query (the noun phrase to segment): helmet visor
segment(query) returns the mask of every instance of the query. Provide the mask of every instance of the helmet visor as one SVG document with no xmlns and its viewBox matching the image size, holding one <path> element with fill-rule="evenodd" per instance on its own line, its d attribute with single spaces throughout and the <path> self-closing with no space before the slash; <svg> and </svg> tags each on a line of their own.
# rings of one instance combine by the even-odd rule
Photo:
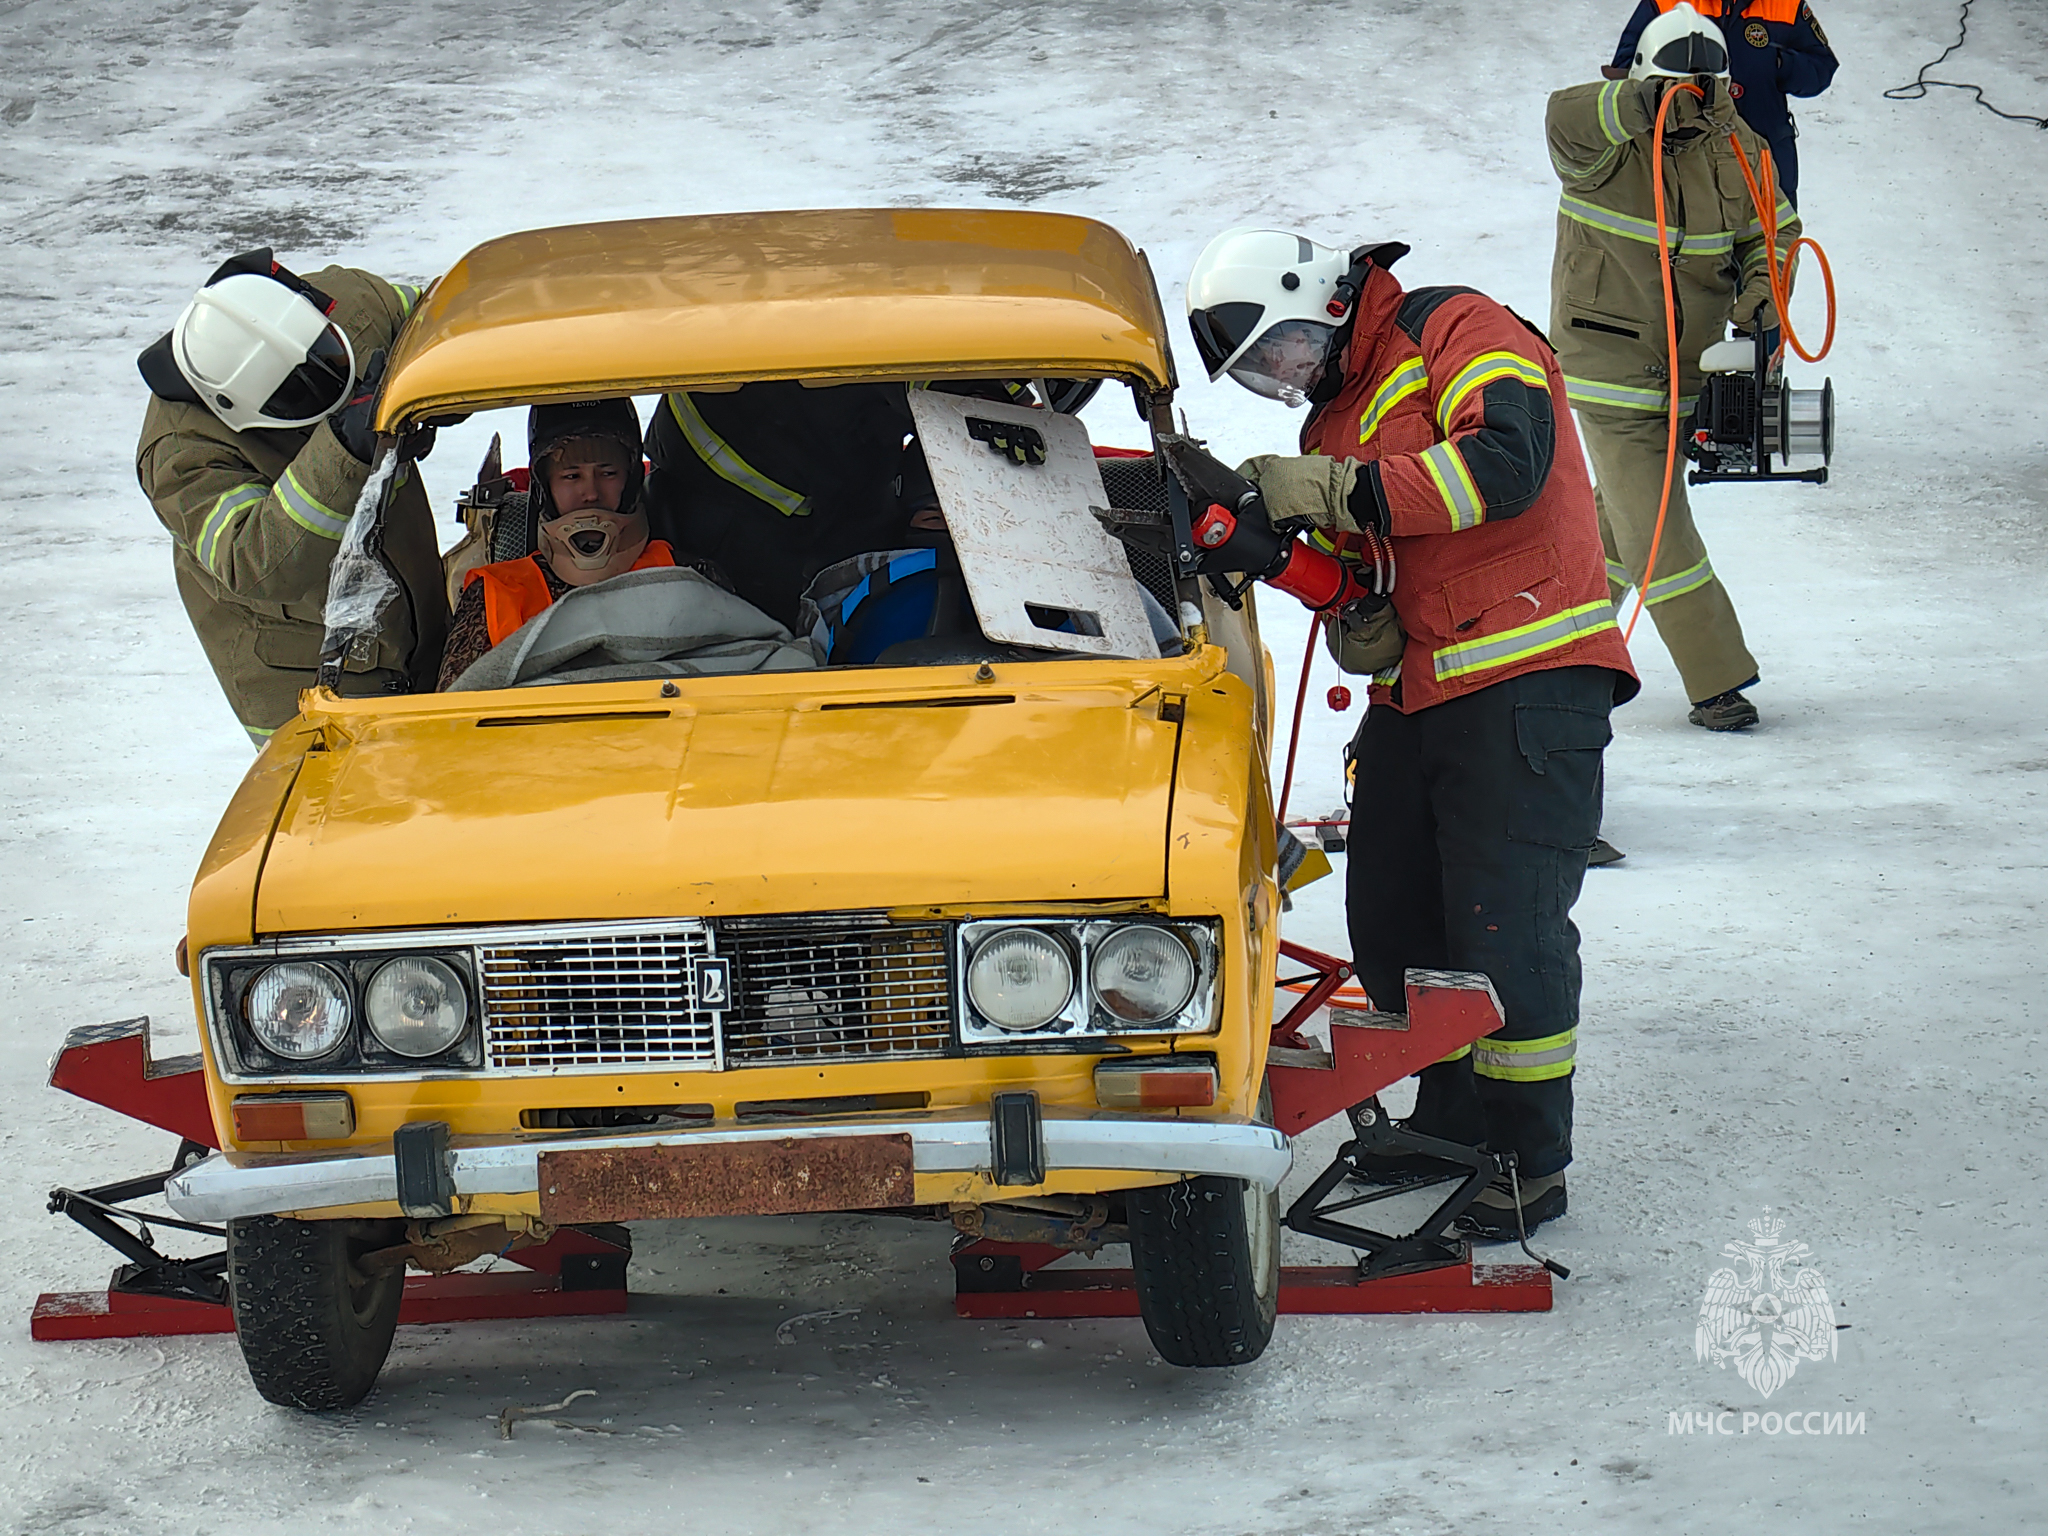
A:
<svg viewBox="0 0 2048 1536">
<path fill-rule="evenodd" d="M 322 419 L 345 401 L 354 381 L 349 350 L 335 327 L 329 324 L 308 350 L 306 360 L 287 375 L 263 406 L 263 415 L 277 421 L 296 422 Z"/>
<path fill-rule="evenodd" d="M 1660 46 L 1650 61 L 1649 74 L 1681 78 L 1702 75 L 1725 75 L 1730 71 L 1726 49 L 1718 38 L 1699 31 L 1678 36 Z"/>
<path fill-rule="evenodd" d="M 1200 356 L 1211 379 L 1215 379 L 1241 347 L 1256 333 L 1265 313 L 1265 305 L 1255 302 L 1239 301 L 1222 303 L 1189 313 L 1189 321 Z"/>
<path fill-rule="evenodd" d="M 1322 377 L 1336 327 L 1307 320 L 1287 320 L 1267 328 L 1228 371 L 1233 380 L 1256 393 L 1295 406 L 1303 404 Z"/>
</svg>

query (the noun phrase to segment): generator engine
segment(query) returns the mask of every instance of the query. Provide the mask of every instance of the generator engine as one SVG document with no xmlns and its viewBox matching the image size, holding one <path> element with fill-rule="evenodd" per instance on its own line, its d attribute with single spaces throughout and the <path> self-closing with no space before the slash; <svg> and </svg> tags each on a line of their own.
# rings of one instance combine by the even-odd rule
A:
<svg viewBox="0 0 2048 1536">
<path fill-rule="evenodd" d="M 1782 363 L 1773 363 L 1762 334 L 1719 342 L 1702 353 L 1701 367 L 1706 376 L 1684 440 L 1686 454 L 1698 467 L 1688 473 L 1688 483 L 1785 480 L 1821 484 L 1828 481 L 1834 434 L 1834 400 L 1831 378 L 1817 390 L 1792 389 L 1784 383 Z M 1821 457 L 1822 466 L 1799 471 L 1773 468 L 1774 460 Z"/>
</svg>

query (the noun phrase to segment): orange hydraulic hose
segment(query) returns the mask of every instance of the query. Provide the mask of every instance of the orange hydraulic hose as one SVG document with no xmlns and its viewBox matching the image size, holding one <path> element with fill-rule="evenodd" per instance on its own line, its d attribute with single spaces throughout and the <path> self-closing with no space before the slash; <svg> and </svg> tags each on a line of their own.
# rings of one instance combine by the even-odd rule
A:
<svg viewBox="0 0 2048 1536">
<path fill-rule="evenodd" d="M 1662 293 L 1666 320 L 1669 394 L 1667 452 L 1663 487 L 1644 575 L 1638 586 L 1638 602 L 1622 637 L 1627 645 L 1646 605 L 1666 521 L 1673 479 L 1677 471 L 1681 370 L 1679 358 L 1674 283 L 1665 209 L 1663 144 L 1666 119 L 1671 104 L 1682 90 L 1704 98 L 1701 88 L 1683 81 L 1666 92 L 1660 102 L 1653 127 L 1653 183 Z"/>
<path fill-rule="evenodd" d="M 1330 621 L 1326 614 L 1313 610 L 1300 673 L 1292 717 L 1283 783 L 1276 815 L 1278 821 L 1284 823 L 1290 797 L 1307 685 L 1317 641 L 1323 624 Z"/>
<path fill-rule="evenodd" d="M 1782 333 L 1782 341 L 1806 362 L 1819 362 L 1830 352 L 1835 333 L 1836 303 L 1831 267 L 1819 243 L 1802 234 L 1785 254 L 1782 266 L 1777 251 L 1778 223 L 1776 213 L 1777 192 L 1774 163 L 1768 146 L 1762 148 L 1758 172 L 1754 174 L 1737 136 L 1731 135 L 1730 140 L 1762 226 L 1771 299 Z M 1822 272 L 1826 297 L 1827 317 L 1825 332 L 1819 351 L 1809 353 L 1798 338 L 1789 313 L 1789 283 L 1800 248 L 1811 248 Z"/>
</svg>

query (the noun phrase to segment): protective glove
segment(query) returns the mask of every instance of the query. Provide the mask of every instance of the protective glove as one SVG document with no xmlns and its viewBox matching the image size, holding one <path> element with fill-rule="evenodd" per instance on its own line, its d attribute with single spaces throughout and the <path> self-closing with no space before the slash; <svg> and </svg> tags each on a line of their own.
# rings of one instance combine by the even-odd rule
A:
<svg viewBox="0 0 2048 1536">
<path fill-rule="evenodd" d="M 1323 455 L 1288 456 L 1259 455 L 1240 464 L 1237 473 L 1257 485 L 1269 515 L 1283 520 L 1303 518 L 1322 529 L 1344 532 L 1361 531 L 1349 510 L 1349 499 L 1357 480 L 1357 462 Z"/>
<path fill-rule="evenodd" d="M 329 417 L 329 425 L 342 446 L 357 460 L 367 465 L 375 458 L 377 436 L 373 426 L 377 390 L 386 366 L 386 351 L 379 349 L 372 353 L 349 399 Z"/>
<path fill-rule="evenodd" d="M 349 399 L 328 418 L 333 433 L 350 455 L 366 465 L 374 460 L 378 438 L 373 427 L 378 388 L 386 368 L 386 351 L 379 349 L 372 353 L 362 375 Z M 409 431 L 400 443 L 400 458 L 415 462 L 429 456 L 436 441 L 435 427 L 423 424 Z M 444 418 L 458 422 L 466 417 Z"/>
</svg>

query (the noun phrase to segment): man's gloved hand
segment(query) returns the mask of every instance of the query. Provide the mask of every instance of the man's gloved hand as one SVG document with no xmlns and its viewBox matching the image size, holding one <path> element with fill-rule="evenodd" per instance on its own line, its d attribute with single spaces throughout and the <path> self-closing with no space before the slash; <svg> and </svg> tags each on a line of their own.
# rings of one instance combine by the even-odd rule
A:
<svg viewBox="0 0 2048 1536">
<path fill-rule="evenodd" d="M 1283 520 L 1305 518 L 1321 529 L 1351 532 L 1360 531 L 1347 506 L 1357 477 L 1357 462 L 1323 455 L 1286 456 L 1262 454 L 1242 463 L 1236 472 L 1257 485 L 1269 516 Z"/>
<path fill-rule="evenodd" d="M 333 433 L 350 455 L 366 465 L 374 461 L 377 439 L 373 426 L 378 388 L 386 368 L 386 352 L 379 348 L 371 356 L 349 399 L 328 418 Z M 400 458 L 417 462 L 430 454 L 437 439 L 434 425 L 420 425 L 407 432 L 400 444 Z M 454 424 L 466 416 L 440 418 Z"/>
<path fill-rule="evenodd" d="M 379 348 L 371 356 L 349 399 L 327 419 L 335 436 L 352 457 L 365 464 L 373 462 L 376 449 L 376 434 L 373 426 L 377 389 L 386 367 L 386 352 Z"/>
</svg>

